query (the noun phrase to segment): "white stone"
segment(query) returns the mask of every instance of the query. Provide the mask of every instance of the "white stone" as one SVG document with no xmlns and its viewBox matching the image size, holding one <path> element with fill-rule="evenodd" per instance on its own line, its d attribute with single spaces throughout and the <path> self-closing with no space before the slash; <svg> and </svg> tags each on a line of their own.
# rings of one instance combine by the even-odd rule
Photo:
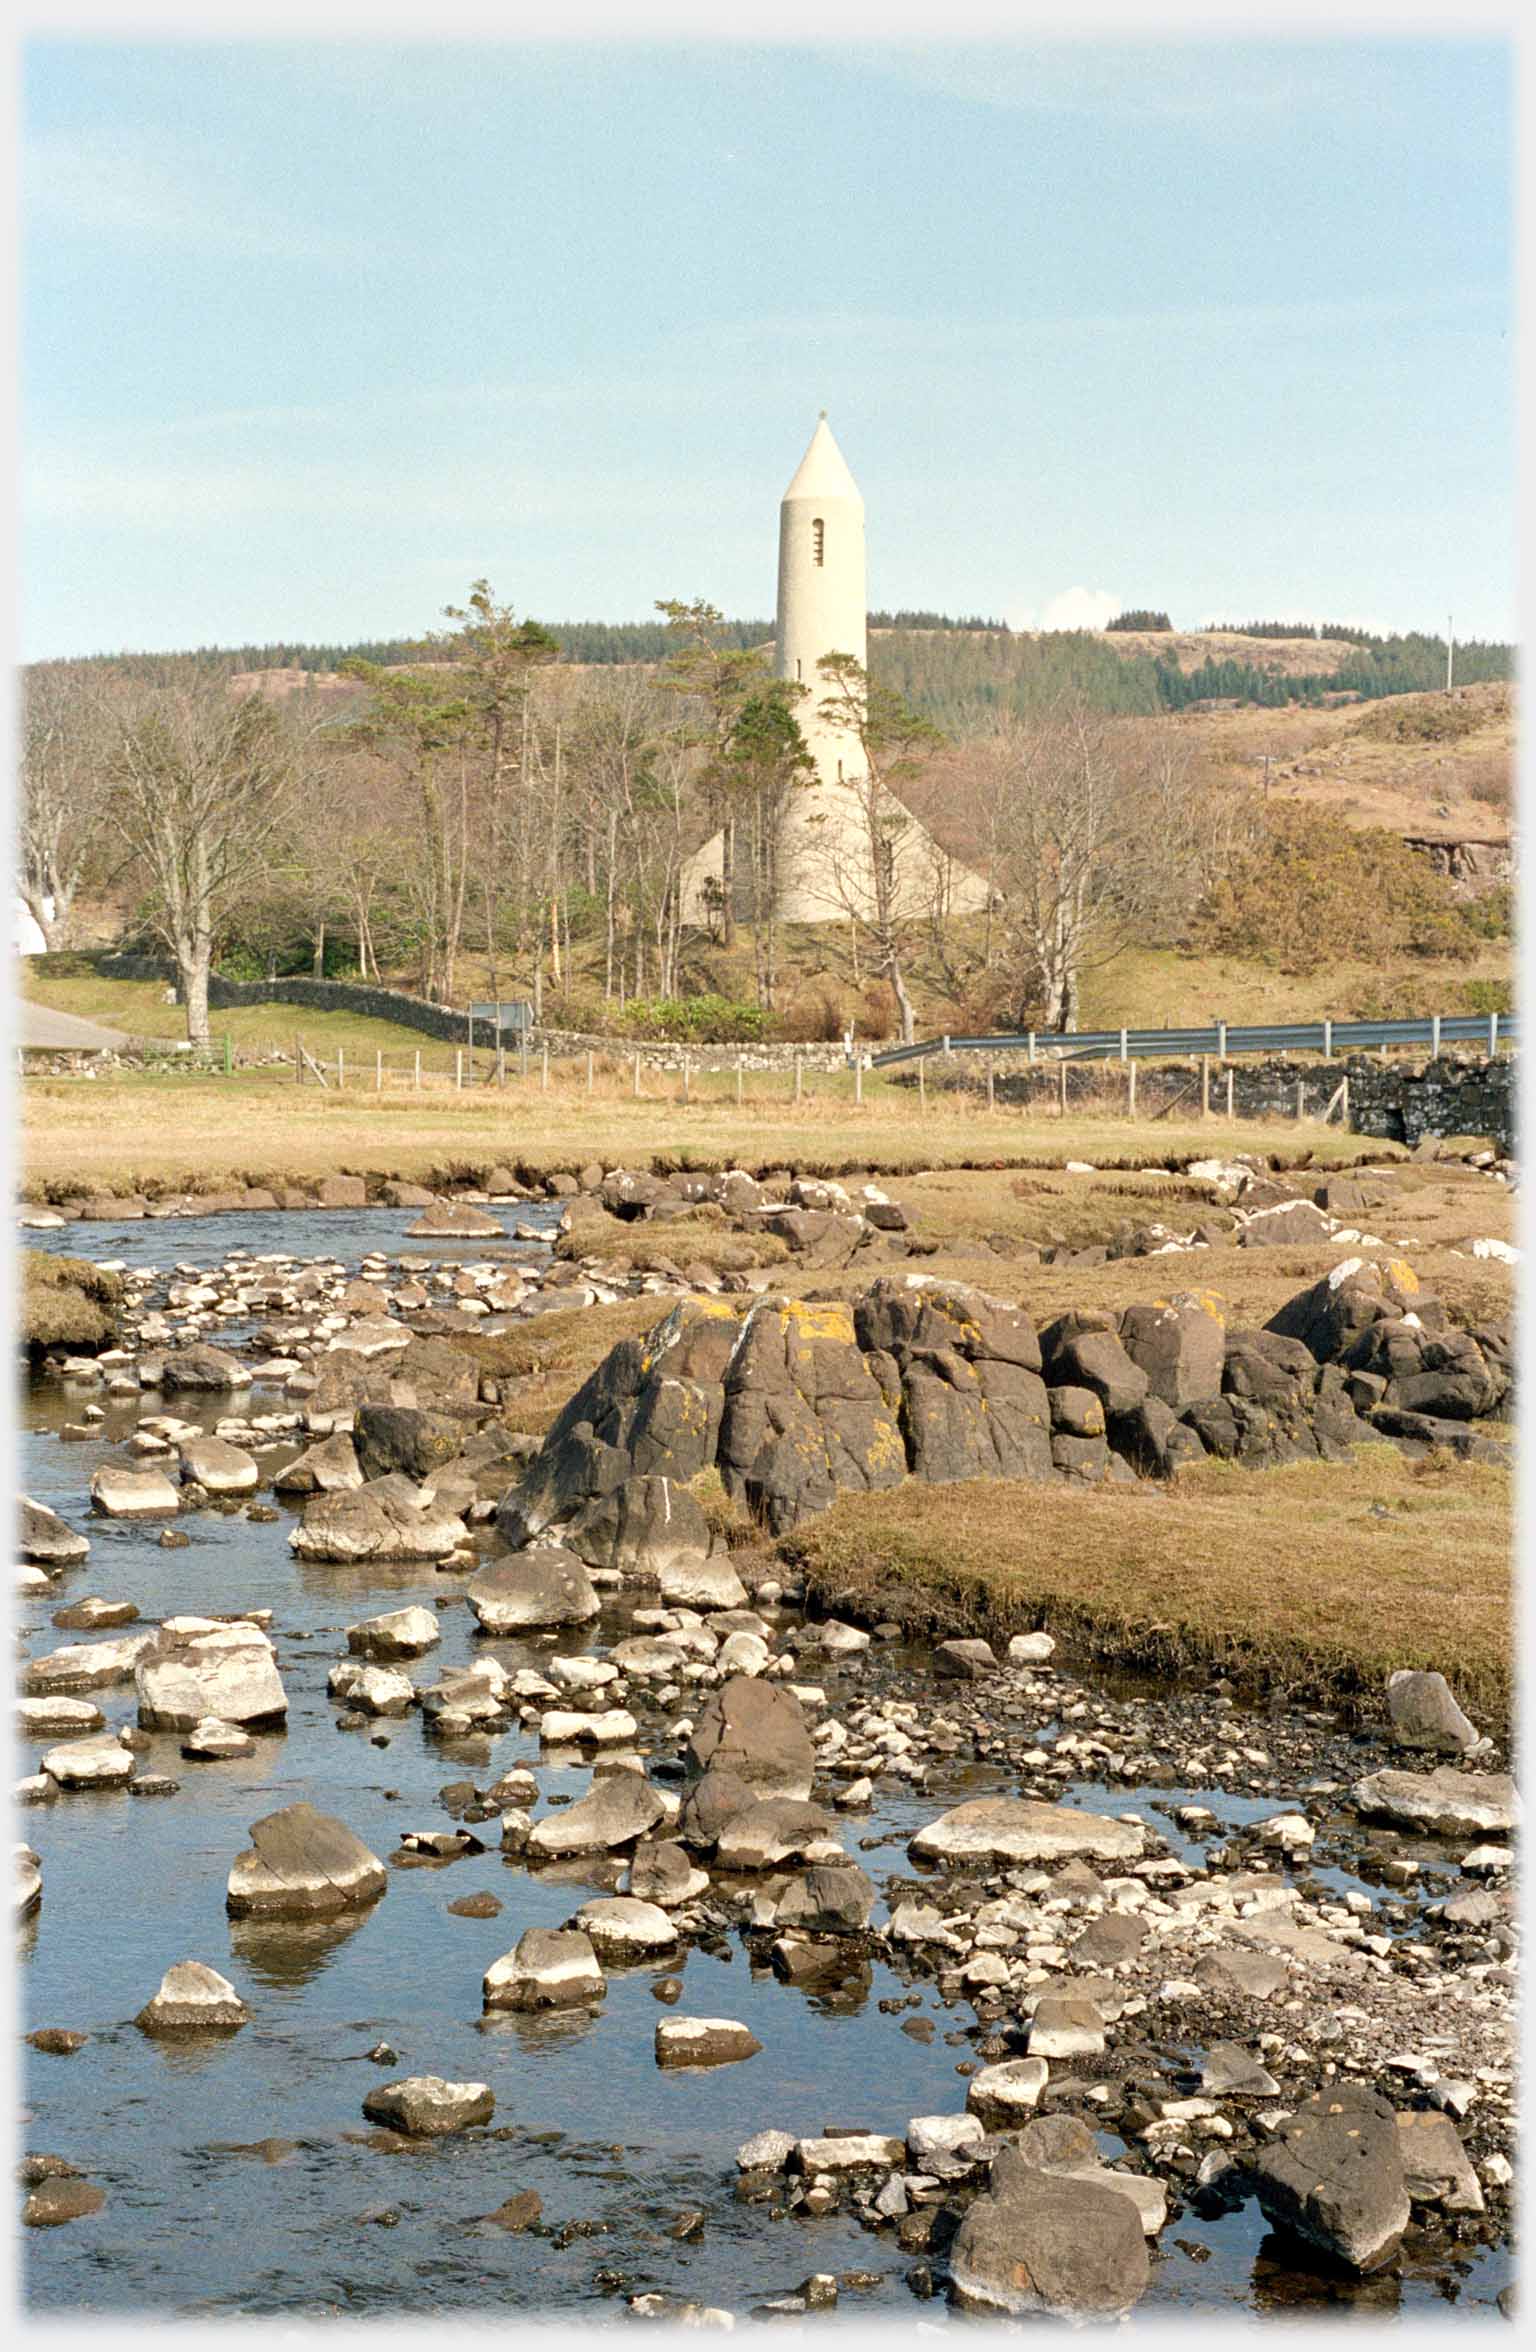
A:
<svg viewBox="0 0 1536 2352">
<path fill-rule="evenodd" d="M 104 1516 L 119 1518 L 173 1517 L 180 1506 L 176 1490 L 162 1473 L 152 1470 L 132 1470 L 104 1462 L 93 1475 L 90 1484 L 93 1507 Z"/>
<path fill-rule="evenodd" d="M 194 1618 L 168 1619 L 135 1664 L 139 1722 L 147 1729 L 190 1730 L 206 1715 L 239 1725 L 277 1720 L 286 1715 L 288 1702 L 278 1671 L 273 1646 L 263 1631 L 248 1621 L 220 1624 Z"/>
<path fill-rule="evenodd" d="M 120 1785 L 133 1778 L 136 1768 L 135 1758 L 112 1734 L 59 1744 L 42 1757 L 42 1770 L 63 1788 L 79 1788 Z"/>
</svg>

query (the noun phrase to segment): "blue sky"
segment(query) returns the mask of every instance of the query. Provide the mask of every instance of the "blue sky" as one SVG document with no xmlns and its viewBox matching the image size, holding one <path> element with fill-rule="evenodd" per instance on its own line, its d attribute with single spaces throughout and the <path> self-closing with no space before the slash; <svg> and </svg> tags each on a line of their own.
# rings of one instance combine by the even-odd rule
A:
<svg viewBox="0 0 1536 2352">
<path fill-rule="evenodd" d="M 731 612 L 772 611 L 777 501 L 824 404 L 868 505 L 871 599 L 1059 625 L 1131 602 L 1166 606 L 1177 623 L 1292 615 L 1510 637 L 1515 627 L 1512 63 L 1497 39 L 1126 40 L 878 46 L 31 40 L 22 83 L 22 654 L 276 639 L 349 639 L 426 628 L 477 576 L 538 617 L 647 618 L 656 597 L 706 595 Z"/>
</svg>

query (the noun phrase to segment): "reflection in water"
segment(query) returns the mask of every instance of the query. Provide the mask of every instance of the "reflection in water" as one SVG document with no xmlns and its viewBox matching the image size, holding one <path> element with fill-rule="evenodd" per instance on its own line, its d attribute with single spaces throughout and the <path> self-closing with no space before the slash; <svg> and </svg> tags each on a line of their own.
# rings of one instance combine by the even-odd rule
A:
<svg viewBox="0 0 1536 2352">
<path fill-rule="evenodd" d="M 275 1988 L 299 1988 L 320 1977 L 371 1912 L 370 1906 L 332 1917 L 312 1919 L 231 1918 L 228 1922 L 230 1954 L 259 1984 Z"/>
<path fill-rule="evenodd" d="M 602 2011 L 597 2007 L 572 2007 L 542 2012 L 486 2011 L 477 2022 L 477 2031 L 491 2043 L 513 2044 L 520 2058 L 534 2058 L 571 2050 L 599 2021 Z"/>
<path fill-rule="evenodd" d="M 1296 2267 L 1296 2248 L 1272 2232 L 1263 2238 L 1254 2259 L 1250 2283 L 1254 2308 L 1261 2311 L 1327 2311 L 1382 2318 L 1400 2311 L 1403 2288 L 1395 2266 L 1364 2279 L 1341 2267 L 1332 2266 L 1321 2252 L 1306 2257 L 1313 2267 L 1303 2271 Z"/>
<path fill-rule="evenodd" d="M 178 2033 L 174 2035 L 147 2034 L 143 2037 L 153 2049 L 164 2073 L 169 2077 L 185 2079 L 203 2074 L 231 2055 L 231 2045 L 237 2037 L 231 2032 L 206 2031 Z"/>
</svg>

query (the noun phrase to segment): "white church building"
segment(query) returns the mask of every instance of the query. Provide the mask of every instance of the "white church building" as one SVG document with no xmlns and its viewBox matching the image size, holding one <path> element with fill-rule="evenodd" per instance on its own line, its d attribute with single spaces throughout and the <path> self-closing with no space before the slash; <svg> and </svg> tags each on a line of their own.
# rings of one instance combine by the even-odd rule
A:
<svg viewBox="0 0 1536 2352">
<path fill-rule="evenodd" d="M 874 904 L 869 772 L 856 729 L 837 723 L 826 705 L 828 686 L 817 665 L 831 654 L 851 655 L 867 673 L 867 582 L 864 502 L 823 413 L 781 502 L 774 674 L 808 690 L 795 715 L 815 766 L 815 778 L 790 792 L 778 845 L 779 915 L 787 923 L 842 921 Z M 877 784 L 876 827 L 891 839 L 895 912 L 905 917 L 927 914 L 939 894 L 950 912 L 976 912 L 987 905 L 988 886 L 982 877 L 955 863 L 893 795 Z M 688 861 L 683 876 L 683 920 L 702 923 L 721 890 L 723 839 L 718 832 Z"/>
</svg>

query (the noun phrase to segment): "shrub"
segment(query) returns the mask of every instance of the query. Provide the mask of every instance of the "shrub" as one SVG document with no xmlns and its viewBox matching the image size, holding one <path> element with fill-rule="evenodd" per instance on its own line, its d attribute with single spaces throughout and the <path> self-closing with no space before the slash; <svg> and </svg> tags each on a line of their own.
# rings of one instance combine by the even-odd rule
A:
<svg viewBox="0 0 1536 2352">
<path fill-rule="evenodd" d="M 857 1033 L 866 1040 L 880 1042 L 894 1036 L 898 1026 L 898 1015 L 893 992 L 888 982 L 880 980 L 865 985 L 856 1024 Z"/>
<path fill-rule="evenodd" d="M 775 1023 L 775 1034 L 780 1041 L 791 1043 L 834 1042 L 840 1040 L 846 1031 L 849 1015 L 844 1011 L 841 995 L 830 983 L 822 982 L 796 995 L 781 1011 Z"/>
<path fill-rule="evenodd" d="M 1433 696 L 1421 700 L 1416 698 L 1395 704 L 1380 704 L 1366 711 L 1356 723 L 1353 732 L 1379 740 L 1406 742 L 1445 742 L 1458 740 L 1477 730 L 1487 715 L 1480 706 L 1453 697 Z"/>
<path fill-rule="evenodd" d="M 1199 949 L 1271 964 L 1290 974 L 1307 974 L 1341 961 L 1378 961 L 1395 954 L 1466 958 L 1474 951 L 1477 939 L 1447 881 L 1396 835 L 1379 829 L 1354 831 L 1339 818 L 1311 807 L 1282 807 L 1266 813 L 1256 838 L 1208 894 L 1192 923 L 1193 940 Z"/>
<path fill-rule="evenodd" d="M 626 1036 L 676 1042 L 755 1042 L 765 1035 L 768 1017 L 761 1007 L 710 993 L 686 997 L 630 1001 L 620 1025 Z"/>
<path fill-rule="evenodd" d="M 1462 981 L 1458 990 L 1462 1010 L 1469 1015 L 1510 1014 L 1514 1011 L 1513 984 L 1509 979 L 1479 978 Z"/>
</svg>

